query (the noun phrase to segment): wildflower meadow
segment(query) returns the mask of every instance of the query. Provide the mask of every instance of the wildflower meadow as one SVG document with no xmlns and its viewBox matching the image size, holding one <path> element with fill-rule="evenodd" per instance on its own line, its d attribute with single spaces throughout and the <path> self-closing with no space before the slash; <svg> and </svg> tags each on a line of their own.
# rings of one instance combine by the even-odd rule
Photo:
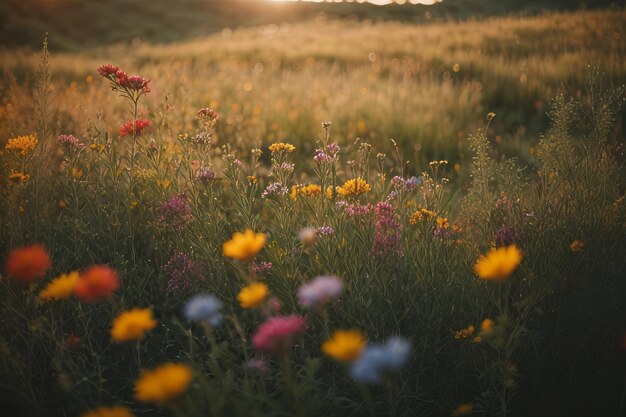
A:
<svg viewBox="0 0 626 417">
<path fill-rule="evenodd" d="M 419 35 L 436 39 L 445 31 L 483 31 L 464 42 L 482 44 L 484 61 L 453 47 L 424 46 L 432 68 L 448 54 L 461 63 L 441 79 L 422 69 L 397 46 L 364 55 L 366 64 L 358 65 L 349 54 L 364 47 L 348 35 L 327 54 L 329 32 L 319 29 L 322 48 L 304 44 L 302 51 L 261 48 L 248 30 L 175 45 L 119 46 L 76 54 L 51 51 L 46 36 L 39 52 L 0 50 L 5 59 L 0 95 L 0 414 L 6 416 L 128 417 L 133 416 L 619 416 L 626 412 L 626 181 L 624 145 L 626 52 L 623 9 L 432 24 Z M 421 29 L 419 25 L 324 20 L 298 24 L 294 32 L 317 27 L 348 34 L 371 29 L 399 39 Z M 527 50 L 503 51 L 489 29 L 513 25 Z M 554 29 L 547 40 L 524 38 L 524 33 L 556 19 L 579 32 L 567 34 Z M 602 29 L 577 26 L 577 22 L 605 20 L 610 46 L 580 43 Z M 514 63 L 523 61 L 525 78 L 505 88 Z M 228 59 L 230 48 L 248 56 L 258 47 L 259 63 Z M 477 81 L 473 75 L 490 60 L 498 77 Z M 211 56 L 192 55 L 216 42 Z M 174 49 L 183 59 L 163 61 Z M 515 109 L 516 100 L 534 108 Z"/>
</svg>

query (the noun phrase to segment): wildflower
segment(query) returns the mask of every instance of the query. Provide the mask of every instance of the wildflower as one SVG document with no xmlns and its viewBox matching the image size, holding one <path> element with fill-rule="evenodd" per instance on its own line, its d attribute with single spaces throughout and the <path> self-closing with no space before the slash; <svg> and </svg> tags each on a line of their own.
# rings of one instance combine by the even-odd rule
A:
<svg viewBox="0 0 626 417">
<path fill-rule="evenodd" d="M 201 182 L 206 183 L 213 180 L 215 177 L 215 173 L 211 168 L 205 167 L 201 167 L 203 168 L 200 168 L 196 175 L 196 180 L 200 181 Z"/>
<path fill-rule="evenodd" d="M 363 217 L 371 213 L 372 209 L 373 209 L 372 205 L 368 204 L 364 205 L 353 204 L 349 204 L 344 207 L 344 212 L 347 217 L 354 218 L 361 221 Z"/>
<path fill-rule="evenodd" d="M 583 242 L 579 240 L 574 240 L 570 245 L 570 250 L 575 253 L 577 252 L 581 252 L 584 248 L 585 246 L 584 242 Z"/>
<path fill-rule="evenodd" d="M 325 236 L 330 236 L 334 235 L 335 231 L 332 227 L 328 226 L 322 226 L 317 229 L 317 233 L 320 235 Z"/>
<path fill-rule="evenodd" d="M 359 357 L 352 365 L 350 371 L 351 375 L 357 382 L 375 384 L 382 382 L 383 376 L 387 373 L 398 370 L 404 366 L 408 361 L 412 347 L 410 342 L 404 338 L 400 337 L 392 337 L 383 345 L 368 345 Z"/>
<path fill-rule="evenodd" d="M 480 257 L 476 263 L 474 269 L 478 276 L 483 279 L 498 282 L 502 282 L 507 279 L 520 263 L 522 259 L 522 253 L 515 244 L 509 246 L 491 249 L 486 255 Z"/>
<path fill-rule="evenodd" d="M 80 417 L 135 417 L 131 410 L 127 407 L 123 406 L 112 406 L 110 407 L 100 407 L 83 413 Z"/>
<path fill-rule="evenodd" d="M 237 297 L 241 307 L 247 309 L 260 307 L 269 293 L 268 287 L 263 283 L 258 282 L 254 282 L 243 288 L 242 288 Z"/>
<path fill-rule="evenodd" d="M 365 347 L 366 342 L 361 332 L 357 330 L 336 330 L 333 334 L 331 339 L 322 344 L 322 352 L 331 357 L 340 361 L 347 362 L 351 362 L 357 359 Z"/>
<path fill-rule="evenodd" d="M 472 404 L 470 403 L 464 403 L 459 405 L 456 409 L 452 411 L 452 416 L 455 417 L 463 416 L 472 412 L 474 408 Z"/>
<path fill-rule="evenodd" d="M 449 227 L 449 225 L 448 218 L 442 217 L 437 217 L 436 221 L 437 223 L 437 228 L 442 229 L 448 229 Z"/>
<path fill-rule="evenodd" d="M 159 221 L 170 226 L 176 230 L 181 231 L 186 225 L 190 223 L 192 219 L 191 208 L 184 194 L 177 194 L 169 200 L 162 203 L 159 209 Z"/>
<path fill-rule="evenodd" d="M 356 197 L 371 190 L 370 186 L 365 180 L 360 177 L 356 177 L 358 178 L 347 180 L 344 185 L 337 188 L 337 193 L 344 197 L 352 195 Z"/>
<path fill-rule="evenodd" d="M 495 239 L 497 247 L 508 246 L 516 242 L 517 238 L 518 238 L 517 234 L 515 230 L 503 224 L 498 231 Z"/>
<path fill-rule="evenodd" d="M 414 211 L 409 220 L 410 224 L 414 225 L 418 223 L 422 222 L 426 219 L 432 219 L 436 217 L 437 216 L 436 212 L 428 210 L 424 208 Z"/>
<path fill-rule="evenodd" d="M 167 363 L 151 371 L 144 371 L 135 383 L 135 398 L 142 402 L 154 403 L 160 405 L 166 405 L 172 402 L 181 396 L 187 391 L 193 377 L 192 371 L 186 364 Z"/>
<path fill-rule="evenodd" d="M 270 153 L 274 154 L 280 152 L 290 153 L 294 151 L 295 147 L 292 145 L 288 143 L 274 143 L 269 146 Z"/>
<path fill-rule="evenodd" d="M 285 353 L 293 347 L 296 338 L 304 332 L 307 326 L 306 318 L 295 315 L 288 316 L 278 316 L 270 318 L 265 322 L 261 324 L 252 339 L 253 346 L 259 351 L 276 354 Z"/>
<path fill-rule="evenodd" d="M 140 136 L 144 130 L 148 128 L 150 124 L 150 121 L 145 119 L 137 119 L 136 121 L 130 120 L 125 123 L 120 127 L 119 132 L 120 137 L 131 136 L 131 135 Z"/>
<path fill-rule="evenodd" d="M 282 196 L 287 195 L 289 191 L 287 187 L 283 186 L 281 182 L 274 182 L 267 186 L 262 194 L 262 198 L 267 198 L 271 196 L 278 196 L 278 197 Z"/>
<path fill-rule="evenodd" d="M 317 229 L 316 229 L 312 227 L 304 227 L 306 228 L 302 228 L 299 232 L 298 235 L 300 242 L 306 246 L 310 246 L 314 244 L 316 240 L 317 236 Z"/>
<path fill-rule="evenodd" d="M 245 233 L 236 232 L 233 234 L 232 239 L 223 244 L 223 254 L 230 258 L 243 261 L 247 261 L 256 256 L 266 243 L 267 236 L 263 233 L 256 233 L 248 228 Z"/>
<path fill-rule="evenodd" d="M 343 291 L 343 283 L 340 278 L 332 276 L 320 276 L 306 284 L 304 284 L 297 290 L 298 303 L 304 307 L 313 308 L 320 308 L 331 302 L 337 300 Z"/>
<path fill-rule="evenodd" d="M 152 315 L 152 311 L 148 309 L 133 308 L 118 315 L 114 321 L 111 330 L 111 336 L 113 340 L 118 342 L 133 341 L 138 341 L 144 339 L 146 331 L 153 329 L 157 324 Z"/>
<path fill-rule="evenodd" d="M 75 288 L 75 293 L 78 298 L 86 302 L 96 302 L 101 300 L 106 297 L 110 296 L 119 286 L 119 278 L 117 272 L 111 268 L 105 265 L 95 265 L 84 271 L 80 276 Z"/>
<path fill-rule="evenodd" d="M 214 295 L 198 295 L 187 302 L 184 309 L 184 313 L 187 320 L 210 324 L 213 327 L 217 327 L 221 324 L 223 317 L 220 310 L 222 308 L 222 304 Z"/>
<path fill-rule="evenodd" d="M 38 144 L 38 140 L 36 135 L 25 135 L 23 136 L 18 136 L 15 138 L 9 139 L 5 146 L 5 150 L 13 152 L 24 158 L 29 156 L 33 151 Z"/>
<path fill-rule="evenodd" d="M 485 335 L 489 335 L 493 333 L 494 329 L 495 322 L 492 320 L 487 318 L 482 321 L 479 327 L 481 334 Z"/>
<path fill-rule="evenodd" d="M 167 288 L 168 291 L 178 291 L 188 289 L 196 282 L 202 278 L 203 274 L 203 269 L 201 265 L 182 252 L 180 252 L 173 255 L 162 268 L 164 272 L 166 272 L 169 277 Z"/>
<path fill-rule="evenodd" d="M 138 75 L 134 75 L 127 77 L 122 77 L 119 81 L 120 85 L 124 88 L 131 90 L 140 95 L 145 94 L 151 92 L 149 86 L 150 80 Z"/>
<path fill-rule="evenodd" d="M 374 256 L 385 256 L 389 254 L 393 254 L 397 256 L 402 256 L 401 237 L 400 223 L 395 218 L 393 208 L 388 202 L 378 202 L 375 207 L 375 212 L 378 219 L 375 225 L 375 236 L 373 245 L 371 251 Z"/>
<path fill-rule="evenodd" d="M 32 245 L 11 250 L 8 255 L 5 266 L 5 270 L 9 278 L 26 284 L 30 284 L 36 279 L 44 276 L 51 266 L 51 262 L 48 254 L 44 247 L 40 245 Z"/>
<path fill-rule="evenodd" d="M 82 148 L 86 145 L 80 143 L 79 139 L 78 139 L 72 135 L 59 135 L 58 138 L 58 142 L 62 147 L 66 149 L 78 148 Z"/>
<path fill-rule="evenodd" d="M 98 73 L 103 77 L 114 77 L 117 73 L 119 71 L 119 67 L 115 66 L 111 64 L 106 64 L 99 66 L 97 69 Z"/>
<path fill-rule="evenodd" d="M 270 271 L 272 267 L 272 263 L 270 262 L 254 262 L 251 264 L 252 272 L 256 275 L 262 275 L 269 272 Z"/>
<path fill-rule="evenodd" d="M 268 366 L 266 361 L 262 359 L 252 358 L 246 363 L 246 368 L 259 372 L 264 373 L 268 371 Z"/>
<path fill-rule="evenodd" d="M 257 182 L 257 178 L 255 176 L 251 175 L 252 176 L 246 176 L 246 177 L 250 183 L 251 184 L 255 184 Z"/>
<path fill-rule="evenodd" d="M 455 332 L 454 337 L 456 340 L 467 338 L 474 334 L 475 330 L 475 328 L 472 324 L 465 329 L 460 330 Z"/>
<path fill-rule="evenodd" d="M 20 182 L 23 183 L 27 182 L 30 178 L 31 177 L 27 174 L 22 173 L 13 171 L 9 174 L 8 179 L 13 182 L 18 183 Z"/>
<path fill-rule="evenodd" d="M 63 274 L 53 280 L 47 285 L 45 289 L 40 292 L 39 299 L 43 301 L 67 299 L 73 295 L 75 287 L 78 281 L 79 277 L 78 271 L 74 271 L 67 274 Z"/>
<path fill-rule="evenodd" d="M 200 120 L 202 124 L 208 127 L 213 126 L 217 120 L 218 118 L 218 114 L 216 111 L 209 108 L 202 108 L 197 112 L 197 116 Z"/>
</svg>

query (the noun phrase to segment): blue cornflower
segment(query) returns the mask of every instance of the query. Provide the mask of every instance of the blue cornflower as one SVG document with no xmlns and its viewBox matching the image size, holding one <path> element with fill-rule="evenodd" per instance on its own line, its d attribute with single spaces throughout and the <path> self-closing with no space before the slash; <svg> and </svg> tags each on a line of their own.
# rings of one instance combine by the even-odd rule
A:
<svg viewBox="0 0 626 417">
<path fill-rule="evenodd" d="M 210 324 L 212 327 L 217 327 L 221 324 L 223 317 L 220 311 L 222 304 L 214 295 L 198 295 L 188 301 L 184 308 L 184 312 L 187 319 L 191 321 L 196 321 Z"/>
<path fill-rule="evenodd" d="M 398 370 L 405 366 L 408 361 L 411 351 L 412 346 L 410 341 L 402 337 L 397 336 L 389 339 L 386 344 L 379 344 L 367 346 L 361 355 L 352 365 L 350 371 L 352 378 L 361 383 L 374 384 L 381 383 L 385 374 L 389 372 Z"/>
</svg>

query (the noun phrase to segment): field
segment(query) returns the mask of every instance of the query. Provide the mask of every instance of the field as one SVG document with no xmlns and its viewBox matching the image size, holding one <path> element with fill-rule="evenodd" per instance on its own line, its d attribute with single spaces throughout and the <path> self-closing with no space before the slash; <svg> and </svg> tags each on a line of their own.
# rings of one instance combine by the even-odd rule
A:
<svg viewBox="0 0 626 417">
<path fill-rule="evenodd" d="M 147 23 L 134 41 L 117 43 L 113 30 L 101 36 L 55 28 L 62 38 L 33 51 L 31 37 L 0 51 L 0 307 L 0 404 L 9 416 L 460 416 L 556 416 L 622 415 L 626 406 L 626 173 L 624 169 L 626 53 L 626 11 L 609 9 L 468 18 L 441 8 L 430 18 L 400 17 L 399 9 L 366 7 L 358 18 L 341 15 L 309 16 L 310 5 L 294 4 L 298 19 L 261 15 L 258 23 L 195 33 L 193 12 L 180 17 L 183 28 L 151 38 Z M 368 19 L 373 10 L 387 10 L 383 19 Z"/>
</svg>

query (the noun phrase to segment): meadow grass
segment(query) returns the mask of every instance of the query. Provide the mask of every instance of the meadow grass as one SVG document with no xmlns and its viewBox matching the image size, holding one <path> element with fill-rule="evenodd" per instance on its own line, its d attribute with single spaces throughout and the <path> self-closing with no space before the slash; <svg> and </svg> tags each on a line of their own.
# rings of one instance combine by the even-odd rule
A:
<svg viewBox="0 0 626 417">
<path fill-rule="evenodd" d="M 626 215 L 621 120 L 625 88 L 610 86 L 623 79 L 621 12 L 592 12 L 414 27 L 390 23 L 376 25 L 319 21 L 283 28 L 246 29 L 180 45 L 104 49 L 79 55 L 30 56 L 6 51 L 3 89 L 0 230 L 3 256 L 0 357 L 2 405 L 9 415 L 80 415 L 101 406 L 126 406 L 112 415 L 236 416 L 327 415 L 614 415 L 623 411 Z M 344 364 L 322 346 L 338 330 L 359 329 L 367 346 L 352 355 L 344 344 Z M 109 61 L 150 78 L 150 84 L 134 84 L 98 65 Z M 536 100 L 541 97 L 549 122 L 533 125 L 520 107 Z M 326 285 L 306 294 L 301 288 L 319 276 L 339 276 L 342 292 Z M 60 300 L 49 300 L 43 291 L 57 275 L 78 271 L 53 288 Z M 516 116 L 525 122 L 526 133 L 504 133 Z M 186 303 L 200 293 L 214 296 L 193 309 Z M 573 94 L 557 94 L 558 79 L 571 83 Z M 185 365 L 150 374 L 145 371 L 171 362 Z M 119 315 L 133 308 L 149 308 L 149 316 Z M 261 341 L 271 330 L 284 335 L 268 346 Z M 37 248 L 15 252 L 32 244 L 43 245 L 51 260 Z M 614 41 L 600 45 L 588 39 L 607 36 Z M 600 64 L 605 75 L 585 65 L 587 60 Z M 481 49 L 480 59 L 471 59 L 474 48 Z M 466 176 L 456 174 L 458 160 Z"/>
</svg>

